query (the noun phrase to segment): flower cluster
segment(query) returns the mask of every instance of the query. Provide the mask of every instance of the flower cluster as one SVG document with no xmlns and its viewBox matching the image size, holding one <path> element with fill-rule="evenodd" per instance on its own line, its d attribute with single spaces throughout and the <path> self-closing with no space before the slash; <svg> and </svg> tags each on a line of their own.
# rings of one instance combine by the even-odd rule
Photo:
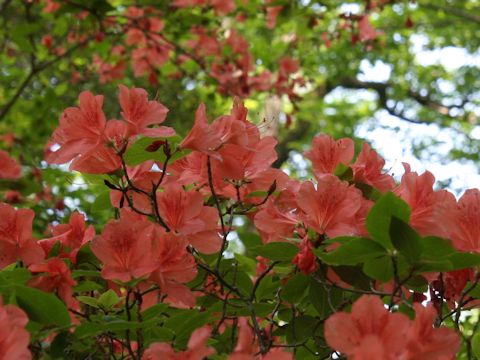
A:
<svg viewBox="0 0 480 360">
<path fill-rule="evenodd" d="M 95 230 L 81 213 L 73 211 L 67 224 L 52 223 L 44 239 L 37 240 L 32 231 L 35 212 L 0 203 L 0 293 L 5 301 L 16 301 L 45 333 L 35 332 L 36 339 L 54 347 L 57 341 L 66 341 L 67 351 L 85 353 L 90 347 L 115 358 L 170 359 L 201 359 L 215 354 L 228 355 L 228 359 L 290 359 L 301 351 L 328 356 L 334 351 L 353 359 L 453 359 L 461 344 L 456 330 L 441 326 L 448 318 L 459 324 L 461 310 L 478 305 L 476 286 L 480 278 L 476 268 L 480 263 L 480 190 L 468 189 L 459 200 L 446 190 L 434 190 L 434 176 L 430 173 L 416 174 L 407 164 L 399 185 L 384 169 L 384 159 L 366 143 L 356 157 L 352 139 L 335 140 L 325 134 L 316 136 L 305 155 L 312 163 L 312 179 L 300 181 L 271 166 L 276 159 L 275 138 L 261 135 L 256 125 L 247 119 L 248 111 L 241 101 L 235 98 L 231 112 L 209 123 L 205 106 L 199 105 L 192 128 L 183 139 L 171 128 L 162 126 L 169 110 L 158 101 L 148 99 L 145 89 L 120 87 L 121 120 L 107 118 L 103 111 L 103 98 L 84 91 L 79 98 L 79 107 L 66 108 L 48 146 L 46 158 L 50 164 L 70 164 L 70 169 L 100 178 L 116 216 Z M 28 358 L 29 335 L 24 328 L 28 318 L 12 304 L 0 307 L 0 313 L 15 331 L 0 333 L 0 353 Z M 27 301 L 31 290 L 60 312 L 47 318 Z M 21 166 L 5 154 L 7 167 L 0 177 L 10 180 L 20 175 Z M 246 249 L 231 249 L 229 241 L 234 234 Z M 445 315 L 444 306 L 453 312 Z"/>
</svg>

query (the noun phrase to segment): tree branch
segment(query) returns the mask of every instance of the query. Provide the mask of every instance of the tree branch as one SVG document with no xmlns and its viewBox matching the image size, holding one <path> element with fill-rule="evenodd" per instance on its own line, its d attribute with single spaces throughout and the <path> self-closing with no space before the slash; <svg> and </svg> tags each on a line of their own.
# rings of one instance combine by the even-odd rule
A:
<svg viewBox="0 0 480 360">
<path fill-rule="evenodd" d="M 378 96 L 378 102 L 381 107 L 388 111 L 388 113 L 401 119 L 415 124 L 424 123 L 428 122 L 418 119 L 416 119 L 406 116 L 403 111 L 398 111 L 396 107 L 388 104 L 388 100 L 389 100 L 387 92 L 393 85 L 387 82 L 387 83 L 367 81 L 362 81 L 352 77 L 349 77 L 339 80 L 339 86 L 350 89 L 367 89 L 374 90 Z M 447 106 L 437 101 L 432 99 L 431 95 L 423 95 L 412 89 L 408 89 L 407 92 L 408 97 L 414 100 L 419 104 L 445 117 L 458 120 L 459 119 L 449 114 L 450 109 L 455 108 L 460 108 L 468 102 L 468 100 L 464 99 L 461 105 L 457 105 Z"/>
<path fill-rule="evenodd" d="M 450 14 L 463 19 L 479 24 L 480 22 L 480 16 L 475 14 L 478 14 L 480 10 L 468 12 L 456 7 L 448 6 L 435 5 L 432 1 L 427 2 L 423 2 L 419 4 L 422 7 L 433 10 L 440 10 L 446 13 L 446 14 Z"/>
<path fill-rule="evenodd" d="M 88 37 L 88 38 L 72 47 L 66 51 L 62 54 L 49 61 L 31 67 L 30 71 L 26 78 L 22 82 L 12 97 L 3 107 L 0 111 L 0 121 L 5 117 L 12 107 L 20 97 L 24 91 L 36 75 L 64 58 L 70 55 L 79 48 L 83 46 L 90 41 L 94 37 Z"/>
</svg>

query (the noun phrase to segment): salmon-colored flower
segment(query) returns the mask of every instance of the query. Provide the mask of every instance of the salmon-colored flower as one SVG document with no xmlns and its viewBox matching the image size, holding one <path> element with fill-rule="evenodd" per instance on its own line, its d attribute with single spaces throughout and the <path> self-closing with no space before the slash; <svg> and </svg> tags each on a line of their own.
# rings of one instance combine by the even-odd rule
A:
<svg viewBox="0 0 480 360">
<path fill-rule="evenodd" d="M 175 352 L 169 344 L 163 343 L 152 343 L 143 355 L 142 360 L 202 360 L 214 354 L 215 350 L 211 347 L 207 347 L 207 341 L 210 337 L 211 329 L 209 326 L 203 326 L 192 333 L 189 340 L 187 350 L 180 352 Z"/>
<path fill-rule="evenodd" d="M 267 190 L 275 179 L 278 185 L 286 183 L 287 176 L 279 170 L 270 168 L 270 166 L 277 158 L 275 147 L 277 143 L 275 139 L 271 137 L 261 138 L 258 128 L 246 120 L 247 110 L 240 100 L 235 99 L 230 115 L 222 116 L 215 120 L 211 125 L 207 124 L 202 106 L 197 112 L 196 124 L 181 146 L 188 147 L 196 151 L 185 158 L 173 164 L 171 168 L 180 184 L 196 183 L 199 187 L 209 183 L 208 169 L 207 165 L 208 161 L 207 156 L 211 156 L 212 182 L 218 194 L 227 197 L 237 197 L 239 192 L 243 200 L 251 191 Z M 232 181 L 242 182 L 242 186 L 238 189 L 233 185 Z"/>
<path fill-rule="evenodd" d="M 303 211 L 301 217 L 307 226 L 312 228 L 321 234 L 325 234 L 331 238 L 344 235 L 354 235 L 358 233 L 357 225 L 356 214 L 362 207 L 362 195 L 360 191 L 344 182 L 340 181 L 337 177 L 329 174 L 325 174 L 318 178 L 318 183 L 316 189 L 312 182 L 308 181 L 302 184 L 297 196 L 298 207 Z"/>
<path fill-rule="evenodd" d="M 184 231 L 186 240 L 200 252 L 207 254 L 211 254 L 219 251 L 221 246 L 221 240 L 218 214 L 217 210 L 212 207 L 204 206 L 198 217 L 198 220 L 202 221 L 203 225 L 202 229 L 196 232 L 189 233 L 188 231 Z"/>
<path fill-rule="evenodd" d="M 366 227 L 366 219 L 370 210 L 373 207 L 374 203 L 373 201 L 362 198 L 361 205 L 360 209 L 357 212 L 355 216 L 357 224 L 357 227 L 359 235 L 363 236 L 368 237 L 368 231 Z"/>
<path fill-rule="evenodd" d="M 24 311 L 13 305 L 4 305 L 2 300 L 0 297 L 0 322 L 2 325 L 0 329 L 0 359 L 31 360 L 32 356 L 28 347 L 30 338 L 30 334 L 25 328 L 28 322 L 28 318 Z"/>
<path fill-rule="evenodd" d="M 254 218 L 254 222 L 256 227 L 261 233 L 263 241 L 266 242 L 285 241 L 287 237 L 291 237 L 298 221 L 298 217 L 295 212 L 296 207 L 290 207 L 288 203 L 282 204 L 281 199 L 269 199 L 259 212 L 257 212 Z"/>
<path fill-rule="evenodd" d="M 116 80 L 123 79 L 127 65 L 124 60 L 119 60 L 113 64 L 106 62 L 95 53 L 93 56 L 92 62 L 96 69 L 96 73 L 98 74 L 100 82 L 102 84 Z"/>
<path fill-rule="evenodd" d="M 157 80 L 157 76 L 155 72 L 155 68 L 164 64 L 169 60 L 170 51 L 172 50 L 172 46 L 164 42 L 161 37 L 157 36 L 154 34 L 150 33 L 150 38 L 156 39 L 145 45 L 141 43 L 142 47 L 138 47 L 132 51 L 132 65 L 135 77 L 143 76 L 148 73 L 150 82 L 154 84 Z"/>
<path fill-rule="evenodd" d="M 157 101 L 149 101 L 147 92 L 143 89 L 137 88 L 128 89 L 126 86 L 120 85 L 119 101 L 123 111 L 122 114 L 123 118 L 127 121 L 130 133 L 130 135 L 142 135 L 150 137 L 167 137 L 175 135 L 175 131 L 169 127 L 148 127 L 151 125 L 158 125 L 164 122 L 168 112 L 168 109 L 163 105 Z"/>
<path fill-rule="evenodd" d="M 46 292 L 57 292 L 58 296 L 63 299 L 67 306 L 74 309 L 78 308 L 78 302 L 73 297 L 73 288 L 76 284 L 71 275 L 71 271 L 62 259 L 56 257 L 50 259 L 43 263 L 34 264 L 29 267 L 29 269 L 33 274 L 40 273 L 45 273 L 30 280 L 28 285 L 40 289 Z"/>
<path fill-rule="evenodd" d="M 54 227 L 52 233 L 53 237 L 46 239 L 39 240 L 39 243 L 47 255 L 58 241 L 60 243 L 59 254 L 60 257 L 68 257 L 74 264 L 76 261 L 76 256 L 81 247 L 93 239 L 95 235 L 95 231 L 92 225 L 86 226 L 84 215 L 74 211 L 70 217 L 68 224 L 60 224 Z"/>
<path fill-rule="evenodd" d="M 152 183 L 157 184 L 162 173 L 157 171 L 155 172 L 151 170 L 155 162 L 151 161 L 146 161 L 139 165 L 133 167 L 127 166 L 126 170 L 131 183 L 137 188 L 142 190 L 148 193 L 152 191 Z M 147 213 L 152 213 L 152 205 L 150 197 L 144 193 L 130 190 L 126 192 L 126 198 L 124 198 L 124 206 L 128 205 L 128 199 L 130 199 L 136 209 L 140 210 Z M 110 195 L 110 199 L 113 206 L 120 208 L 121 201 L 124 196 L 122 191 L 116 190 L 111 190 Z M 127 183 L 126 178 L 123 183 Z"/>
<path fill-rule="evenodd" d="M 431 235 L 448 238 L 452 230 L 455 226 L 456 199 L 452 194 L 445 190 L 434 191 L 433 186 L 435 179 L 433 175 L 428 171 L 419 176 L 416 172 L 411 172 L 409 166 L 405 164 L 406 172 L 403 176 L 400 184 L 393 192 L 407 202 L 411 209 L 410 223 L 422 236 Z"/>
<path fill-rule="evenodd" d="M 353 304 L 351 313 L 342 312 L 338 312 L 329 317 L 325 323 L 325 338 L 329 346 L 350 358 L 366 360 L 369 359 L 382 359 L 389 360 L 400 359 L 401 354 L 404 352 L 407 341 L 407 337 L 410 326 L 409 320 L 405 315 L 397 313 L 390 313 L 386 310 L 382 301 L 377 296 L 369 295 L 364 295 Z"/>
<path fill-rule="evenodd" d="M 312 149 L 306 152 L 305 151 L 305 156 L 312 161 L 312 166 L 315 174 L 334 173 L 336 167 L 340 164 L 348 165 L 351 161 L 354 155 L 354 144 L 352 139 L 348 138 L 343 138 L 336 141 L 331 137 L 324 134 L 322 134 L 315 137 L 312 142 Z"/>
<path fill-rule="evenodd" d="M 15 143 L 15 142 L 17 139 L 15 133 L 11 132 L 7 132 L 1 135 L 0 136 L 0 141 L 3 141 L 6 147 L 8 148 L 12 148 Z"/>
<path fill-rule="evenodd" d="M 247 173 L 248 177 L 244 179 L 243 184 L 239 190 L 241 199 L 245 202 L 254 203 L 262 203 L 265 199 L 265 195 L 261 196 L 254 194 L 260 192 L 267 193 L 272 191 L 277 192 L 284 191 L 296 187 L 297 182 L 290 179 L 286 173 L 279 169 L 269 167 L 256 173 L 250 173 L 247 167 Z M 235 199 L 237 195 L 235 187 L 230 183 L 224 182 L 226 186 L 220 192 L 223 196 Z"/>
<path fill-rule="evenodd" d="M 235 0 L 210 0 L 211 7 L 212 6 L 215 10 L 216 14 L 220 16 L 226 15 L 236 9 L 236 5 Z"/>
<path fill-rule="evenodd" d="M 242 317 L 238 319 L 238 334 L 237 343 L 232 354 L 228 356 L 228 360 L 292 360 L 293 358 L 292 354 L 280 348 L 271 349 L 267 354 L 263 355 L 259 354 L 258 339 L 255 339 L 252 328 L 249 326 L 247 318 Z"/>
<path fill-rule="evenodd" d="M 325 323 L 325 337 L 328 344 L 333 348 L 349 358 L 366 360 L 375 358 L 381 359 L 432 360 L 436 359 L 449 360 L 454 359 L 456 353 L 459 349 L 460 343 L 459 337 L 454 330 L 446 328 L 434 328 L 433 323 L 436 316 L 436 311 L 433 306 L 424 307 L 418 303 L 414 304 L 416 316 L 412 322 L 405 315 L 397 313 L 390 313 L 385 307 L 382 301 L 377 296 L 369 295 L 364 295 L 353 304 L 351 313 L 339 312 L 332 315 Z"/>
<path fill-rule="evenodd" d="M 163 233 L 161 237 L 155 242 L 154 257 L 158 268 L 151 274 L 149 280 L 155 282 L 161 290 L 157 292 L 160 299 L 162 295 L 166 295 L 165 301 L 176 307 L 194 307 L 196 299 L 194 295 L 190 289 L 184 284 L 194 279 L 197 274 L 197 266 L 194 258 L 187 250 L 187 241 L 183 238 L 170 233 Z"/>
<path fill-rule="evenodd" d="M 19 260 L 23 261 L 26 265 L 42 261 L 45 256 L 44 252 L 36 240 L 32 238 L 32 223 L 35 215 L 33 211 L 29 209 L 21 209 L 17 210 L 9 205 L 4 203 L 0 203 L 0 269 Z"/>
<path fill-rule="evenodd" d="M 212 131 L 219 135 L 222 144 L 234 144 L 243 147 L 247 147 L 252 141 L 252 135 L 250 129 L 252 124 L 246 121 L 247 110 L 239 99 L 235 98 L 233 107 L 230 115 L 222 116 L 216 119 L 211 125 Z"/>
<path fill-rule="evenodd" d="M 121 164 L 120 159 L 113 148 L 108 145 L 101 143 L 75 158 L 70 165 L 70 169 L 89 174 L 100 174 L 113 172 L 119 168 Z"/>
<path fill-rule="evenodd" d="M 292 263 L 296 265 L 300 271 L 302 271 L 306 276 L 316 271 L 318 266 L 316 261 L 317 259 L 315 255 L 312 250 L 313 249 L 313 245 L 309 240 L 307 236 L 301 241 L 300 248 L 300 252 L 292 259 Z"/>
<path fill-rule="evenodd" d="M 94 96 L 90 91 L 85 91 L 80 94 L 79 99 L 80 103 L 79 107 L 71 107 L 66 109 L 61 116 L 59 126 L 54 132 L 51 140 L 51 144 L 57 144 L 61 147 L 54 152 L 50 152 L 46 157 L 47 162 L 55 164 L 62 164 L 73 160 L 70 166 L 71 169 L 87 173 L 106 173 L 117 169 L 120 165 L 120 160 L 104 135 L 107 124 L 105 116 L 102 109 L 103 103 L 103 96 Z"/>
<path fill-rule="evenodd" d="M 415 360 L 419 359 L 426 360 L 451 360 L 455 359 L 455 355 L 460 347 L 460 339 L 453 329 L 445 328 L 447 327 L 434 328 L 433 323 L 437 315 L 435 308 L 431 305 L 424 307 L 420 304 L 416 303 L 414 307 L 416 315 L 408 333 L 408 340 L 407 351 L 408 355 L 405 358 L 409 360 Z"/>
<path fill-rule="evenodd" d="M 51 48 L 53 45 L 54 41 L 53 37 L 49 34 L 45 35 L 44 35 L 41 40 L 42 45 L 46 47 L 47 48 Z"/>
<path fill-rule="evenodd" d="M 199 188 L 203 185 L 208 185 L 207 155 L 200 152 L 194 151 L 183 158 L 174 162 L 168 169 L 171 173 L 171 178 L 174 179 L 177 184 L 183 185 L 196 184 Z M 214 183 L 215 185 L 215 178 Z"/>
<path fill-rule="evenodd" d="M 2 164 L 0 168 L 0 179 L 17 179 L 21 177 L 21 167 L 19 163 L 9 155 L 6 151 L 0 150 L 0 164 Z"/>
<path fill-rule="evenodd" d="M 94 238 L 91 244 L 91 250 L 95 255 L 103 264 L 102 277 L 108 280 L 117 280 L 125 282 L 146 276 L 153 272 L 158 266 L 156 259 L 154 257 L 154 251 L 155 243 L 161 235 L 163 231 L 159 226 L 145 219 L 139 217 L 126 211 L 123 211 L 120 220 L 111 220 L 105 226 L 101 235 Z"/>
<path fill-rule="evenodd" d="M 458 249 L 464 251 L 471 251 L 480 253 L 480 190 L 476 189 L 468 189 L 459 200 L 457 208 L 457 212 L 455 218 L 456 222 L 452 229 L 451 238 L 454 246 Z"/>
<path fill-rule="evenodd" d="M 61 4 L 52 0 L 45 0 L 45 6 L 42 11 L 44 13 L 53 13 L 57 11 L 60 8 Z"/>
<path fill-rule="evenodd" d="M 4 201 L 7 203 L 11 204 L 15 204 L 19 203 L 23 201 L 23 197 L 21 193 L 15 190 L 7 190 L 4 195 Z"/>
<path fill-rule="evenodd" d="M 217 38 L 210 35 L 208 30 L 201 26 L 194 26 L 190 31 L 191 35 L 194 37 L 185 43 L 200 56 L 204 57 L 206 56 L 219 55 L 221 51 L 221 46 Z M 177 60 L 180 64 L 186 61 L 190 58 L 180 55 Z"/>
<path fill-rule="evenodd" d="M 382 191 L 387 191 L 392 189 L 395 185 L 393 177 L 386 173 L 383 173 L 383 168 L 385 164 L 385 160 L 365 142 L 361 151 L 356 161 L 352 166 L 354 180 L 363 183 L 370 185 Z"/>
<path fill-rule="evenodd" d="M 299 62 L 300 61 L 292 59 L 290 56 L 286 56 L 279 60 L 280 72 L 280 76 L 287 76 L 290 74 L 296 73 L 299 69 Z"/>
<path fill-rule="evenodd" d="M 106 123 L 106 119 L 102 109 L 103 105 L 103 96 L 99 95 L 95 96 L 89 91 L 83 91 L 79 97 L 79 107 L 72 107 L 65 109 L 61 117 L 59 126 L 55 131 L 53 135 L 53 141 L 61 145 L 61 148 L 51 155 L 50 161 L 54 163 L 64 163 L 74 158 L 86 150 L 89 150 L 100 142 Z"/>
<path fill-rule="evenodd" d="M 381 32 L 377 31 L 372 25 L 369 20 L 369 16 L 367 15 L 362 15 L 359 21 L 358 22 L 358 27 L 359 37 L 361 41 L 368 41 L 373 40 L 379 36 Z"/>
<path fill-rule="evenodd" d="M 169 228 L 176 233 L 185 237 L 187 241 L 201 252 L 206 253 L 213 253 L 219 250 L 221 245 L 221 238 L 219 234 L 218 223 L 218 216 L 217 211 L 213 208 L 205 206 L 202 194 L 195 191 L 185 191 L 180 185 L 174 184 L 166 185 L 163 192 L 157 193 L 157 203 L 160 214 Z"/>
<path fill-rule="evenodd" d="M 271 5 L 273 6 L 267 6 L 266 9 L 266 18 L 267 28 L 272 29 L 275 27 L 277 18 L 279 14 L 285 6 L 275 6 Z M 272 1 L 266 1 L 267 4 Z"/>
<path fill-rule="evenodd" d="M 208 155 L 218 156 L 215 152 L 222 143 L 220 134 L 214 130 L 212 126 L 208 124 L 206 113 L 206 108 L 204 104 L 201 104 L 196 111 L 194 124 L 191 130 L 183 140 L 180 145 L 181 148 L 189 149 L 202 152 Z"/>
</svg>

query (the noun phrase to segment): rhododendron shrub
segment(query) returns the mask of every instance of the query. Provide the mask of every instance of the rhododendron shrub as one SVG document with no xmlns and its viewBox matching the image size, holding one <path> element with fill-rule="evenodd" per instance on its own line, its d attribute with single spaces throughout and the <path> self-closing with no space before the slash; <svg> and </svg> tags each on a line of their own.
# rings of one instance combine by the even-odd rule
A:
<svg viewBox="0 0 480 360">
<path fill-rule="evenodd" d="M 311 178 L 301 181 L 274 167 L 276 139 L 261 134 L 241 100 L 233 99 L 231 112 L 210 121 L 205 105 L 199 104 L 193 127 L 183 137 L 164 125 L 169 110 L 158 100 L 149 100 L 146 90 L 119 86 L 119 114 L 104 114 L 103 97 L 87 91 L 80 93 L 78 106 L 66 108 L 45 150 L 46 161 L 53 166 L 64 164 L 103 190 L 104 196 L 93 199 L 95 206 L 110 212 L 110 220 L 99 224 L 93 214 L 77 212 L 50 223 L 47 229 L 31 230 L 39 214 L 11 203 L 0 203 L 0 317 L 4 326 L 0 334 L 1 359 L 58 358 L 168 359 L 306 359 L 329 358 L 370 359 L 453 359 L 463 346 L 471 356 L 479 351 L 479 337 L 462 329 L 467 310 L 477 309 L 480 297 L 480 197 L 478 189 L 468 189 L 458 200 L 448 191 L 434 189 L 434 177 L 429 171 L 419 175 L 407 165 L 399 184 L 384 168 L 384 159 L 366 143 L 356 155 L 352 139 L 334 139 L 326 134 L 318 134 L 305 154 L 312 164 Z M 21 165 L 9 155 L 2 153 L 6 160 L 2 178 L 11 181 L 21 176 Z M 177 1 L 176 7 L 213 6 L 217 12 L 230 12 L 234 3 Z M 377 37 L 365 17 L 361 20 L 365 38 Z"/>
</svg>

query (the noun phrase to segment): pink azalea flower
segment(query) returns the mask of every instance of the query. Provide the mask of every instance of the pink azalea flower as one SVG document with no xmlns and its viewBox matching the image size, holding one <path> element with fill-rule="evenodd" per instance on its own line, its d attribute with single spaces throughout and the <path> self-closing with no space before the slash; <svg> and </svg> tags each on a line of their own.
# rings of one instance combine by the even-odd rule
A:
<svg viewBox="0 0 480 360">
<path fill-rule="evenodd" d="M 322 134 L 315 137 L 312 142 L 312 149 L 306 152 L 305 151 L 305 156 L 312 161 L 313 170 L 316 175 L 327 173 L 333 174 L 337 166 L 340 164 L 348 165 L 351 161 L 354 155 L 354 142 L 349 138 L 343 138 L 336 141 L 334 139 L 327 135 Z"/>
<path fill-rule="evenodd" d="M 5 203 L 0 203 L 0 269 L 1 269 L 19 260 L 23 261 L 27 265 L 42 261 L 45 256 L 44 252 L 36 240 L 32 238 L 32 223 L 35 215 L 33 211 L 29 209 L 16 209 Z"/>
<path fill-rule="evenodd" d="M 6 151 L 0 150 L 0 162 L 2 165 L 0 168 L 0 179 L 19 179 L 21 176 L 21 167 L 19 163 L 9 155 Z"/>
<path fill-rule="evenodd" d="M 0 297 L 0 322 L 2 326 L 0 330 L 0 359 L 29 360 L 33 358 L 28 347 L 30 338 L 30 334 L 25 328 L 29 320 L 24 311 L 13 305 L 3 305 L 3 302 Z"/>
<path fill-rule="evenodd" d="M 392 189 L 396 185 L 393 177 L 386 173 L 383 173 L 383 168 L 385 164 L 385 161 L 375 150 L 371 149 L 370 144 L 364 143 L 361 151 L 356 161 L 352 166 L 354 180 L 363 183 L 370 185 L 384 192 Z"/>
<path fill-rule="evenodd" d="M 476 189 L 468 189 L 460 199 L 457 206 L 456 223 L 452 228 L 452 233 L 451 237 L 454 245 L 457 249 L 464 251 L 471 251 L 480 253 L 480 190 Z"/>
<path fill-rule="evenodd" d="M 207 347 L 207 340 L 209 339 L 211 331 L 210 327 L 205 326 L 195 330 L 190 337 L 187 350 L 180 352 L 175 352 L 170 345 L 163 343 L 152 343 L 143 355 L 142 360 L 202 360 L 214 354 L 215 350 L 211 347 Z"/>
<path fill-rule="evenodd" d="M 168 109 L 163 105 L 156 101 L 149 101 L 147 92 L 144 89 L 136 88 L 129 89 L 121 84 L 120 87 L 119 101 L 123 111 L 122 114 L 123 118 L 127 121 L 130 134 L 133 135 L 142 135 L 150 137 L 166 137 L 175 135 L 175 132 L 172 128 L 163 126 L 151 128 L 150 125 L 158 125 L 165 121 L 168 111 Z"/>
<path fill-rule="evenodd" d="M 410 325 L 409 320 L 405 315 L 396 313 L 390 313 L 386 310 L 382 301 L 376 296 L 368 295 L 364 295 L 355 302 L 352 307 L 351 313 L 342 312 L 338 312 L 329 317 L 325 323 L 325 337 L 329 346 L 345 355 L 354 359 L 381 359 L 390 360 L 399 359 L 405 348 L 407 341 L 407 336 Z"/>
<path fill-rule="evenodd" d="M 304 212 L 300 215 L 306 225 L 321 234 L 325 234 L 331 238 L 343 235 L 353 235 L 358 234 L 356 216 L 362 205 L 362 195 L 360 191 L 344 182 L 340 181 L 337 177 L 329 174 L 325 174 L 318 179 L 318 183 L 316 188 L 311 181 L 303 183 L 297 195 L 297 199 L 298 207 Z"/>
</svg>

